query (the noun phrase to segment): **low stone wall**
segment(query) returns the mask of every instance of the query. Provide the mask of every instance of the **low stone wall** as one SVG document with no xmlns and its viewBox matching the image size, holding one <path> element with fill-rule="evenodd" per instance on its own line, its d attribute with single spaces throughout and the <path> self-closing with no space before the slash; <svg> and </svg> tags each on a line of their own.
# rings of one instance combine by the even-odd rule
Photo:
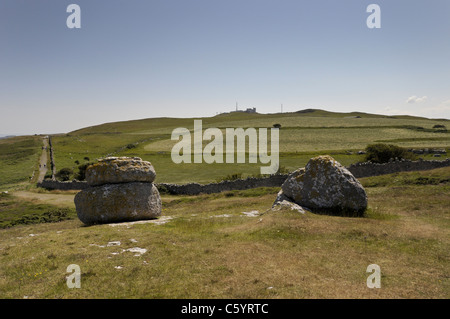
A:
<svg viewBox="0 0 450 319">
<path fill-rule="evenodd" d="M 380 164 L 367 162 L 353 164 L 346 168 L 357 178 L 375 176 L 389 174 L 399 172 L 414 171 L 429 170 L 443 167 L 450 166 L 450 158 L 440 161 L 434 160 L 430 161 L 426 161 L 422 160 L 416 161 L 404 160 L 394 161 L 387 163 Z"/>
<path fill-rule="evenodd" d="M 155 184 L 160 191 L 164 193 L 183 195 L 196 195 L 202 193 L 208 194 L 217 193 L 224 191 L 248 189 L 262 187 L 280 187 L 289 174 L 278 174 L 263 178 L 251 178 L 228 181 L 224 181 L 217 183 L 204 184 L 192 183 L 180 185 L 176 184 L 163 183 Z M 369 163 L 360 163 L 349 165 L 348 170 L 357 178 L 375 176 L 389 174 L 398 172 L 427 170 L 450 166 L 450 157 L 442 161 L 410 161 L 406 160 L 400 161 L 395 161 L 383 164 Z M 81 190 L 89 187 L 85 181 L 78 181 L 64 182 L 49 180 L 44 181 L 36 186 L 51 190 L 55 189 L 64 190 Z"/>
<path fill-rule="evenodd" d="M 208 194 L 213 193 L 218 193 L 222 191 L 235 190 L 241 190 L 262 187 L 280 187 L 288 175 L 273 175 L 266 178 L 253 178 L 241 179 L 216 183 L 205 184 L 191 183 L 181 185 L 166 183 L 155 183 L 159 191 L 171 194 L 186 195 L 194 195 L 202 193 Z M 80 190 L 88 188 L 90 186 L 84 181 L 69 181 L 65 182 L 49 180 L 45 180 L 36 186 L 50 190 Z"/>
<path fill-rule="evenodd" d="M 204 184 L 192 183 L 182 185 L 161 183 L 156 185 L 161 192 L 166 192 L 170 194 L 187 195 L 194 195 L 202 193 L 206 194 L 217 193 L 224 191 L 237 190 L 241 190 L 262 187 L 280 187 L 288 175 L 272 175 L 266 178 L 251 178 L 228 181 L 224 181 L 217 183 Z"/>
<path fill-rule="evenodd" d="M 37 187 L 46 188 L 44 189 L 53 190 L 80 190 L 88 188 L 90 186 L 84 181 L 69 181 L 63 182 L 55 180 L 49 180 L 47 179 L 37 184 Z"/>
<path fill-rule="evenodd" d="M 54 157 L 54 151 L 52 143 L 52 139 L 50 135 L 48 138 L 49 149 L 50 157 L 50 163 L 52 175 L 52 180 L 55 181 L 56 181 L 56 176 L 55 178 L 56 173 L 56 169 Z"/>
</svg>

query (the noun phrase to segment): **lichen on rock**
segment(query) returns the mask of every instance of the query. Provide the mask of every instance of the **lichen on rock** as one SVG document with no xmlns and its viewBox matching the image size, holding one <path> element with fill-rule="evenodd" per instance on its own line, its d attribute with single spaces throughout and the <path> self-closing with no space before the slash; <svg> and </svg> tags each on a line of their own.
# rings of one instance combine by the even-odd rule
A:
<svg viewBox="0 0 450 319">
<path fill-rule="evenodd" d="M 137 157 L 130 158 L 126 157 L 110 157 L 101 159 L 96 163 L 89 166 L 86 170 L 86 181 L 91 186 L 96 186 L 108 184 L 135 182 L 146 182 L 150 183 L 154 181 L 156 176 L 156 173 L 151 163 L 147 161 L 143 161 L 141 158 Z"/>
</svg>

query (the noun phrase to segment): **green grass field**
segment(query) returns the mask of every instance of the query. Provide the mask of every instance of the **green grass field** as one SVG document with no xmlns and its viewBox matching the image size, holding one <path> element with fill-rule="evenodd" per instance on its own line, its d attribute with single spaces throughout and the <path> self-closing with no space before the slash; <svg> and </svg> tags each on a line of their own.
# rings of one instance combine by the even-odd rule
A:
<svg viewBox="0 0 450 319">
<path fill-rule="evenodd" d="M 264 114 L 230 113 L 202 119 L 203 129 L 218 127 L 225 133 L 225 128 L 271 128 L 275 124 L 281 124 L 279 144 L 280 167 L 285 171 L 292 171 L 306 164 L 310 158 L 319 155 L 330 154 L 345 166 L 363 160 L 363 156 L 355 154 L 358 150 L 363 150 L 368 144 L 381 142 L 390 143 L 409 148 L 450 148 L 450 133 L 432 128 L 436 125 L 450 125 L 448 120 L 432 120 L 423 118 L 404 116 L 387 116 L 361 113 L 336 113 L 317 110 L 308 110 L 294 113 Z M 246 163 L 236 164 L 219 163 L 207 164 L 174 164 L 171 158 L 171 149 L 178 141 L 171 141 L 171 132 L 178 127 L 185 127 L 193 131 L 194 118 L 156 118 L 150 119 L 111 123 L 86 128 L 52 137 L 57 170 L 70 167 L 74 172 L 73 179 L 78 170 L 78 165 L 108 156 L 137 156 L 153 163 L 157 173 L 157 182 L 184 183 L 193 182 L 206 183 L 216 181 L 233 174 L 239 174 L 244 177 L 259 175 L 262 163 L 250 164 L 246 156 Z M 0 140 L 0 190 L 13 188 L 20 182 L 27 182 L 38 169 L 36 159 L 39 156 L 42 136 L 25 136 Z M 424 159 L 432 159 L 431 155 L 426 155 Z M 202 141 L 204 146 L 210 141 Z"/>
<path fill-rule="evenodd" d="M 33 176 L 33 172 L 36 172 L 35 178 L 37 177 L 38 161 L 42 151 L 42 137 L 36 136 L 20 136 L 4 139 L 0 139 L 0 190 L 15 187 L 17 183 L 30 181 Z"/>
<path fill-rule="evenodd" d="M 450 266 L 449 235 L 450 167 L 431 171 L 402 173 L 361 179 L 369 197 L 369 208 L 364 217 L 356 218 L 296 213 L 288 211 L 268 212 L 279 188 L 266 188 L 193 196 L 177 196 L 163 195 L 163 224 L 148 223 L 101 225 L 85 227 L 75 218 L 58 222 L 33 225 L 20 225 L 0 230 L 0 295 L 4 298 L 437 298 L 448 299 L 450 295 L 450 283 L 448 271 Z M 73 202 L 74 193 L 46 192 L 27 199 L 29 205 L 38 205 L 49 196 L 65 198 L 59 208 Z M 378 264 L 381 270 L 381 289 L 369 289 L 366 285 L 367 276 L 366 269 L 369 264 Z M 81 270 L 81 288 L 69 289 L 66 283 L 67 265 L 78 264 Z M 23 203 L 24 199 L 12 194 L 9 205 L 14 205 L 15 200 Z M 135 248 L 146 249 L 142 255 L 132 252 Z M 257 216 L 247 216 L 244 212 L 258 211 Z"/>
<path fill-rule="evenodd" d="M 345 298 L 450 298 L 449 216 L 450 188 L 450 168 L 394 174 L 359 179 L 368 193 L 369 205 L 364 217 L 356 218 L 269 210 L 280 188 L 263 188 L 194 196 L 162 195 L 163 209 L 161 219 L 143 223 L 85 226 L 77 219 L 73 200 L 77 191 L 48 191 L 36 188 L 30 177 L 37 174 L 43 136 L 25 136 L 0 140 L 0 278 L 0 298 L 7 298 Z M 311 157 L 327 153 L 346 166 L 364 159 L 356 153 L 372 143 L 390 143 L 409 148 L 444 148 L 450 152 L 450 132 L 432 128 L 437 124 L 450 126 L 449 121 L 403 116 L 392 117 L 361 113 L 334 113 L 317 110 L 307 110 L 302 112 L 281 114 L 257 114 L 231 113 L 203 119 L 203 128 L 254 127 L 270 127 L 280 123 L 280 165 L 284 171 L 291 171 L 304 166 Z M 159 118 L 104 124 L 52 137 L 57 169 L 67 167 L 76 170 L 77 165 L 108 156 L 138 156 L 153 163 L 157 174 L 156 182 L 186 183 L 191 182 L 212 183 L 234 173 L 244 177 L 258 175 L 261 164 L 174 164 L 169 153 L 176 142 L 170 140 L 171 131 L 179 126 L 193 130 L 194 119 Z M 66 284 L 67 267 L 75 263 L 81 267 L 81 289 L 69 289 Z M 369 264 L 378 264 L 381 269 L 381 289 L 369 289 L 366 285 Z M 442 159 L 423 154 L 423 159 Z M 140 249 L 145 249 L 144 254 L 135 253 Z"/>
<path fill-rule="evenodd" d="M 355 153 L 359 150 L 363 150 L 368 144 L 380 142 L 390 143 L 409 148 L 450 148 L 450 133 L 437 130 L 432 127 L 437 124 L 450 126 L 447 120 L 433 120 L 408 116 L 400 117 L 358 113 L 335 113 L 318 110 L 311 110 L 306 112 L 275 114 L 262 114 L 230 113 L 202 119 L 203 129 L 214 127 L 220 128 L 224 132 L 226 128 L 271 128 L 275 124 L 281 124 L 279 144 L 280 156 L 280 166 L 289 171 L 305 165 L 310 158 L 318 155 L 331 154 L 345 166 L 360 161 L 364 158 Z M 137 156 L 153 163 L 157 173 L 157 182 L 185 183 L 190 182 L 205 183 L 215 181 L 231 174 L 240 174 L 245 177 L 260 174 L 261 163 L 248 164 L 248 156 L 245 164 L 205 164 L 174 164 L 171 158 L 171 149 L 178 141 L 171 141 L 171 132 L 178 127 L 184 127 L 193 130 L 194 119 L 157 118 L 105 124 L 78 130 L 64 135 L 55 136 L 53 140 L 57 170 L 66 167 L 78 170 L 75 161 L 82 163 L 86 157 L 92 160 L 110 155 L 119 156 Z M 203 141 L 204 146 L 210 141 Z"/>
<path fill-rule="evenodd" d="M 73 219 L 76 217 L 76 213 L 74 209 L 70 209 L 58 207 L 57 206 L 41 202 L 37 202 L 35 199 L 27 200 L 22 200 L 13 196 L 8 193 L 0 193 L 0 228 L 8 228 L 20 225 L 35 224 L 60 221 L 68 219 Z"/>
</svg>

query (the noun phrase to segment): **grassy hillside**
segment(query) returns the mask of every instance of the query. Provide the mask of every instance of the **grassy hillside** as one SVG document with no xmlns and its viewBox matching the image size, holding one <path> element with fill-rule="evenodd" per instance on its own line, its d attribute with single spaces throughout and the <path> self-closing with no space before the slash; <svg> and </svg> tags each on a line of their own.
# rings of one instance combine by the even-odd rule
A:
<svg viewBox="0 0 450 319">
<path fill-rule="evenodd" d="M 356 112 L 348 113 L 337 113 L 320 110 L 304 110 L 299 112 L 271 114 L 250 114 L 241 112 L 222 114 L 208 118 L 203 118 L 203 128 L 216 127 L 225 132 L 225 128 L 249 127 L 260 128 L 271 128 L 275 124 L 280 124 L 280 166 L 285 170 L 293 170 L 304 165 L 313 156 L 324 154 L 331 154 L 345 166 L 363 159 L 356 152 L 365 148 L 368 144 L 378 142 L 391 143 L 410 148 L 448 148 L 450 144 L 450 133 L 432 127 L 438 124 L 450 127 L 449 120 L 432 120 L 423 118 L 406 116 L 386 116 Z M 76 161 L 82 163 L 86 157 L 92 160 L 109 155 L 120 156 L 138 156 L 151 162 L 155 166 L 158 182 L 171 182 L 176 183 L 199 182 L 203 183 L 217 180 L 231 174 L 256 175 L 260 173 L 261 164 L 233 164 L 173 164 L 171 157 L 171 151 L 176 142 L 171 140 L 171 132 L 178 127 L 185 127 L 192 131 L 195 119 L 159 118 L 139 120 L 111 123 L 85 128 L 63 135 L 55 136 L 53 140 L 57 169 L 68 167 L 77 170 Z M 209 141 L 204 141 L 205 146 Z"/>
<path fill-rule="evenodd" d="M 330 154 L 343 164 L 347 165 L 362 160 L 363 156 L 355 154 L 371 143 L 390 143 L 410 148 L 450 148 L 450 132 L 434 128 L 435 124 L 450 127 L 449 120 L 432 120 L 423 118 L 406 116 L 387 116 L 357 112 L 347 113 L 338 113 L 310 109 L 291 113 L 263 114 L 250 114 L 241 112 L 221 114 L 213 117 L 203 118 L 203 128 L 216 127 L 225 132 L 225 128 L 249 127 L 260 128 L 271 128 L 275 124 L 280 124 L 280 166 L 283 171 L 291 171 L 306 164 L 311 157 L 323 154 Z M 53 141 L 57 169 L 70 168 L 76 173 L 79 165 L 106 156 L 138 156 L 153 163 L 157 172 L 157 182 L 167 182 L 178 183 L 197 182 L 204 183 L 219 180 L 229 175 L 238 174 L 244 177 L 258 175 L 262 163 L 248 164 L 248 156 L 245 164 L 174 164 L 171 158 L 171 151 L 176 142 L 170 139 L 173 128 L 184 127 L 193 130 L 194 118 L 153 118 L 139 120 L 111 123 L 85 128 L 65 134 L 54 136 Z M 9 189 L 18 183 L 26 183 L 38 168 L 37 161 L 41 151 L 42 136 L 22 136 L 0 140 L 0 189 Z M 433 159 L 430 154 L 424 159 Z M 210 141 L 204 141 L 204 146 Z"/>
<path fill-rule="evenodd" d="M 35 188 L 25 183 L 37 168 L 43 137 L 28 136 L 0 140 L 0 190 L 9 189 L 9 194 L 0 193 L 0 294 L 4 298 L 446 298 L 450 298 L 449 263 L 449 237 L 450 168 L 419 172 L 402 173 L 360 179 L 369 197 L 369 207 L 363 218 L 340 217 L 307 213 L 303 215 L 289 211 L 269 211 L 279 188 L 264 188 L 194 196 L 162 195 L 163 210 L 161 219 L 148 222 L 128 223 L 85 227 L 76 216 L 73 199 L 77 191 L 46 191 Z M 437 147 L 449 150 L 450 134 L 433 127 L 437 124 L 449 126 L 448 121 L 409 117 L 391 117 L 360 113 L 334 113 L 318 110 L 305 110 L 300 112 L 286 114 L 259 114 L 231 113 L 203 119 L 203 128 L 217 127 L 223 130 L 228 127 L 270 127 L 280 123 L 280 162 L 284 170 L 292 170 L 305 165 L 310 158 L 319 154 L 329 154 L 343 164 L 348 165 L 363 158 L 355 153 L 369 144 L 382 141 L 413 148 Z M 169 153 L 175 142 L 170 140 L 171 131 L 179 126 L 193 130 L 193 119 L 160 118 L 102 124 L 53 137 L 57 169 L 71 167 L 106 156 L 139 156 L 152 162 L 157 172 L 157 182 L 211 182 L 232 174 L 257 175 L 261 164 L 173 164 Z M 66 284 L 67 266 L 75 263 L 81 267 L 82 289 L 69 289 Z M 381 269 L 381 289 L 368 289 L 366 267 L 377 263 Z"/>
<path fill-rule="evenodd" d="M 38 160 L 42 150 L 42 137 L 36 136 L 21 136 L 4 139 L 0 139 L 0 189 L 22 182 L 28 182 L 33 175 L 33 172 L 38 170 Z"/>
<path fill-rule="evenodd" d="M 8 193 L 0 193 L 0 229 L 12 227 L 19 225 L 35 224 L 51 222 L 56 222 L 68 219 L 72 219 L 76 218 L 76 213 L 73 207 L 68 208 L 53 205 L 43 201 L 40 201 L 34 197 L 25 199 L 19 197 L 13 196 Z"/>
<path fill-rule="evenodd" d="M 449 262 L 450 226 L 449 220 L 450 182 L 450 167 L 430 171 L 403 173 L 360 179 L 369 196 L 369 208 L 364 218 L 354 218 L 307 214 L 303 215 L 288 211 L 268 212 L 279 188 L 265 188 L 208 195 L 190 196 L 163 196 L 163 216 L 158 220 L 166 223 L 147 222 L 143 223 L 103 225 L 84 227 L 78 219 L 34 225 L 22 225 L 0 230 L 0 293 L 3 298 L 444 298 L 450 298 Z M 74 192 L 45 192 L 32 194 L 14 194 L 7 198 L 11 206 L 17 201 L 35 205 L 48 202 L 49 198 L 62 197 L 60 207 L 70 207 L 73 203 Z M 67 268 L 71 264 L 78 264 L 81 270 L 81 289 L 69 289 L 66 284 Z M 371 263 L 381 267 L 381 289 L 369 289 L 366 285 L 368 274 L 366 270 Z"/>
</svg>

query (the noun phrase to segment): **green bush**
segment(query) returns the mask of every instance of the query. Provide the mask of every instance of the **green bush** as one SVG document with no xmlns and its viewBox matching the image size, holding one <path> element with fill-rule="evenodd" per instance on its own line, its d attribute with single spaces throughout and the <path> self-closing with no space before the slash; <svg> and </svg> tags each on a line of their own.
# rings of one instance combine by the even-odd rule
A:
<svg viewBox="0 0 450 319">
<path fill-rule="evenodd" d="M 13 227 L 19 225 L 25 225 L 45 223 L 51 223 L 60 222 L 66 220 L 74 219 L 75 213 L 70 209 L 60 208 L 58 209 L 50 210 L 40 214 L 36 213 L 26 214 L 14 220 L 5 220 L 7 221 L 0 220 L 0 229 Z"/>
<path fill-rule="evenodd" d="M 70 180 L 70 179 L 74 172 L 73 171 L 71 168 L 62 168 L 57 172 L 56 177 L 62 181 L 66 181 Z"/>
<path fill-rule="evenodd" d="M 128 149 L 131 149 L 136 148 L 136 145 L 132 144 L 130 144 L 126 145 L 127 150 Z"/>
<path fill-rule="evenodd" d="M 157 188 L 161 196 L 162 195 L 169 195 L 173 193 L 164 185 L 157 185 Z"/>
<path fill-rule="evenodd" d="M 78 166 L 78 172 L 75 177 L 76 179 L 80 181 L 84 181 L 85 179 L 85 175 L 87 167 L 93 164 L 94 163 L 87 162 L 89 163 L 85 163 Z"/>
<path fill-rule="evenodd" d="M 415 159 L 414 154 L 401 147 L 391 144 L 384 144 L 381 143 L 377 144 L 371 144 L 366 147 L 366 152 L 365 161 L 368 161 L 376 163 L 387 163 L 391 159 Z"/>
</svg>

